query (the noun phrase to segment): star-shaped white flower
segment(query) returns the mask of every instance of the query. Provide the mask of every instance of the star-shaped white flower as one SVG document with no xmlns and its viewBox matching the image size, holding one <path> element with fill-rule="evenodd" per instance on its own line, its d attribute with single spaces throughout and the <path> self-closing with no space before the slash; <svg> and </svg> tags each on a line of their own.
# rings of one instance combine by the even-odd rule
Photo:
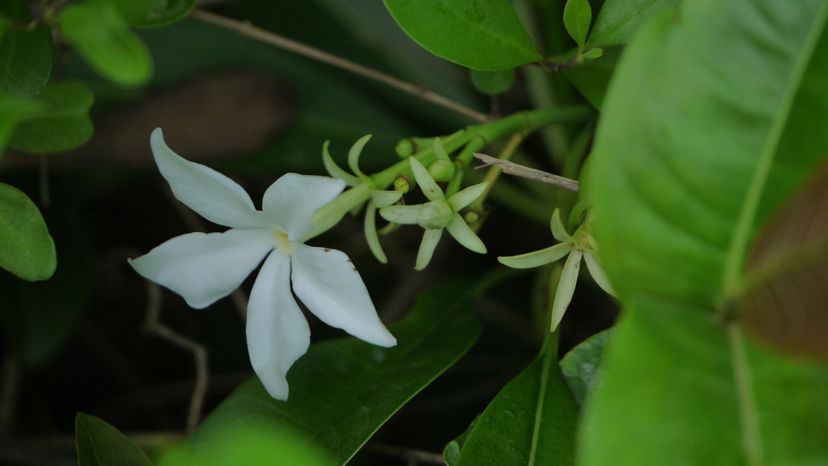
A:
<svg viewBox="0 0 828 466">
<path fill-rule="evenodd" d="M 160 127 L 151 134 L 152 152 L 162 175 L 168 182 L 176 198 L 209 221 L 231 228 L 223 233 L 189 233 L 171 239 L 142 256 L 128 261 L 139 274 L 181 295 L 192 308 L 205 308 L 238 288 L 245 278 L 266 258 L 252 289 L 248 305 L 246 335 L 251 365 L 272 397 L 283 400 L 288 398 L 287 373 L 292 364 L 307 351 L 310 340 L 309 326 L 291 292 L 291 288 L 313 314 L 329 325 L 339 328 L 364 341 L 384 347 L 395 346 L 396 340 L 379 319 L 363 281 L 348 257 L 341 251 L 304 245 L 312 228 L 312 218 L 315 211 L 335 198 L 345 186 L 344 182 L 332 178 L 288 173 L 277 180 L 265 191 L 262 210 L 257 210 L 248 194 L 237 183 L 209 167 L 185 160 L 167 147 Z"/>
</svg>

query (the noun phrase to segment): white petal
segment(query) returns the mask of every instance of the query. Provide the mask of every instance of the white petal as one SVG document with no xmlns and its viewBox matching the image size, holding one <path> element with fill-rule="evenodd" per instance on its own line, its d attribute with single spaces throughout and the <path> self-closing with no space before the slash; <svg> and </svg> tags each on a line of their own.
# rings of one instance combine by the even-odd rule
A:
<svg viewBox="0 0 828 466">
<path fill-rule="evenodd" d="M 594 253 L 586 252 L 583 257 L 591 276 L 598 285 L 607 293 L 617 298 L 617 296 L 597 258 Z"/>
<path fill-rule="evenodd" d="M 451 220 L 448 224 L 446 228 L 452 237 L 462 245 L 472 251 L 481 254 L 485 254 L 487 250 L 484 244 L 474 232 L 465 222 L 460 214 L 454 214 Z"/>
<path fill-rule="evenodd" d="M 420 203 L 416 205 L 394 205 L 381 208 L 379 212 L 384 219 L 392 223 L 401 224 L 416 224 L 418 220 L 422 206 Z"/>
<path fill-rule="evenodd" d="M 498 257 L 498 261 L 508 267 L 519 269 L 533 268 L 549 264 L 560 259 L 569 254 L 573 247 L 572 243 L 558 243 L 558 244 L 539 250 L 512 256 L 502 256 Z"/>
<path fill-rule="evenodd" d="M 292 241 L 303 241 L 313 226 L 313 216 L 316 210 L 331 201 L 339 195 L 346 185 L 344 181 L 327 177 L 288 173 L 276 180 L 265 192 L 263 202 L 263 209 L 267 217 L 273 222 L 287 230 L 289 237 Z"/>
<path fill-rule="evenodd" d="M 241 186 L 226 176 L 206 166 L 184 159 L 169 148 L 164 141 L 162 130 L 158 127 L 152 132 L 150 140 L 154 158 L 162 175 L 169 184 L 174 196 L 180 201 L 209 221 L 221 225 L 236 228 L 254 228 L 266 226 L 266 221 L 256 209 L 251 199 Z"/>
<path fill-rule="evenodd" d="M 582 252 L 574 249 L 569 255 L 563 267 L 562 272 L 556 290 L 550 317 L 550 331 L 554 332 L 560 323 L 573 297 L 579 274 Z"/>
<path fill-rule="evenodd" d="M 416 158 L 410 157 L 409 159 L 412 172 L 416 181 L 424 195 L 431 201 L 445 200 L 444 192 L 438 186 L 429 172 Z"/>
<path fill-rule="evenodd" d="M 434 252 L 439 243 L 443 233 L 444 229 L 427 229 L 424 232 L 418 251 L 415 264 L 415 270 L 421 271 L 425 269 L 431 261 Z"/>
<path fill-rule="evenodd" d="M 270 395 L 278 400 L 287 400 L 289 391 L 286 375 L 293 363 L 307 351 L 310 341 L 310 329 L 290 290 L 290 256 L 274 250 L 265 261 L 251 291 L 248 307 L 246 331 L 248 351 L 252 367 Z"/>
<path fill-rule="evenodd" d="M 453 209 L 457 212 L 469 205 L 485 191 L 488 185 L 488 182 L 482 182 L 468 187 L 452 195 L 448 200 Z"/>
<path fill-rule="evenodd" d="M 386 347 L 395 346 L 396 340 L 380 321 L 363 281 L 350 260 L 343 252 L 331 249 L 298 245 L 292 254 L 292 273 L 293 289 L 297 295 L 313 313 L 328 325 L 342 329 L 354 336 L 370 343 Z"/>
<path fill-rule="evenodd" d="M 268 230 L 246 230 L 232 229 L 222 233 L 190 233 L 173 238 L 163 243 L 146 254 L 135 259 L 129 260 L 130 265 L 141 275 L 181 295 L 191 307 L 200 308 L 206 307 L 235 290 L 260 262 L 267 252 L 273 249 L 275 239 Z"/>
</svg>

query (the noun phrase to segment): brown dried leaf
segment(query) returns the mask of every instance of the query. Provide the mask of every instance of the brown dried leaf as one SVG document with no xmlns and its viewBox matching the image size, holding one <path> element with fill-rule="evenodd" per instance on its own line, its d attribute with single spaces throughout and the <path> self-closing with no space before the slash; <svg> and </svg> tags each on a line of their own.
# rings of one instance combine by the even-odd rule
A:
<svg viewBox="0 0 828 466">
<path fill-rule="evenodd" d="M 757 339 L 785 352 L 812 358 L 828 359 L 828 159 L 807 183 L 778 210 L 759 234 L 751 248 L 747 263 L 747 287 L 740 303 L 740 319 L 746 330 Z"/>
</svg>

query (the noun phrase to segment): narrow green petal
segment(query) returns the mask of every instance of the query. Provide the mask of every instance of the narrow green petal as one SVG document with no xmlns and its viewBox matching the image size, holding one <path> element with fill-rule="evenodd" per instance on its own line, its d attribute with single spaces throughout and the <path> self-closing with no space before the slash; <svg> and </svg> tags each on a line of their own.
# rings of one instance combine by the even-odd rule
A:
<svg viewBox="0 0 828 466">
<path fill-rule="evenodd" d="M 364 224 L 364 232 L 369 248 L 378 261 L 383 264 L 387 264 L 387 258 L 382 248 L 378 237 L 375 218 L 376 214 L 376 207 L 373 202 L 369 202 L 366 209 Z"/>
<path fill-rule="evenodd" d="M 385 219 L 390 222 L 398 224 L 416 224 L 417 222 L 421 205 L 394 205 L 386 207 L 380 209 L 380 215 Z"/>
<path fill-rule="evenodd" d="M 588 271 L 596 283 L 607 293 L 617 298 L 617 296 L 597 258 L 595 257 L 593 253 L 584 253 L 584 260 L 587 266 Z"/>
<path fill-rule="evenodd" d="M 366 175 L 359 169 L 359 159 L 364 147 L 371 138 L 373 136 L 369 134 L 362 137 L 355 142 L 349 150 L 348 161 L 349 166 L 354 174 L 361 179 L 365 179 Z"/>
<path fill-rule="evenodd" d="M 581 251 L 573 250 L 568 257 L 564 265 L 557 287 L 553 303 L 551 314 L 550 331 L 554 332 L 560 323 L 566 310 L 571 302 L 577 283 L 582 255 Z"/>
<path fill-rule="evenodd" d="M 460 215 L 455 213 L 451 220 L 446 227 L 451 236 L 455 238 L 459 243 L 468 249 L 476 253 L 485 254 L 487 250 L 484 244 L 469 226 L 468 226 Z"/>
<path fill-rule="evenodd" d="M 554 238 L 561 242 L 572 242 L 573 239 L 566 230 L 561 220 L 560 216 L 560 212 L 557 207 L 553 212 L 550 223 L 550 227 Z"/>
<path fill-rule="evenodd" d="M 424 194 L 429 200 L 434 201 L 444 200 L 445 198 L 443 193 L 426 168 L 415 158 L 412 157 L 409 158 L 412 171 L 416 181 Z"/>
<path fill-rule="evenodd" d="M 451 161 L 443 146 L 441 142 L 439 137 L 435 137 L 433 141 L 433 149 L 435 156 L 437 160 L 442 160 Z"/>
<path fill-rule="evenodd" d="M 329 152 L 329 145 L 330 141 L 325 141 L 322 149 L 323 163 L 326 170 L 331 177 L 343 180 L 348 186 L 353 186 L 359 183 L 359 179 L 356 177 L 346 172 L 336 164 Z"/>
<path fill-rule="evenodd" d="M 418 252 L 415 266 L 415 270 L 423 270 L 430 262 L 434 252 L 441 238 L 443 231 L 442 229 L 436 229 L 434 230 L 425 230 Z"/>
<path fill-rule="evenodd" d="M 511 256 L 502 256 L 497 258 L 499 262 L 509 267 L 519 269 L 524 269 L 537 267 L 549 264 L 560 259 L 565 256 L 571 251 L 573 247 L 572 243 L 557 243 L 559 244 L 539 250 L 523 254 Z"/>
<path fill-rule="evenodd" d="M 372 198 L 373 202 L 377 207 L 381 208 L 393 205 L 402 198 L 403 193 L 399 191 L 376 190 L 372 192 Z"/>
<path fill-rule="evenodd" d="M 486 190 L 488 183 L 485 182 L 470 186 L 456 193 L 449 198 L 449 202 L 453 209 L 457 212 L 470 204 L 482 194 Z"/>
</svg>

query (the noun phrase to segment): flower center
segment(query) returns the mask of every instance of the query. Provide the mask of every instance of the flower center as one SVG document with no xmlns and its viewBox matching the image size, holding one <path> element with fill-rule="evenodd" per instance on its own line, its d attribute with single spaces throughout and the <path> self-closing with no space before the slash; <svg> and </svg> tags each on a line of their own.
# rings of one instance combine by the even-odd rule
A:
<svg viewBox="0 0 828 466">
<path fill-rule="evenodd" d="M 282 230 L 274 230 L 274 236 L 276 240 L 276 248 L 283 252 L 288 253 L 292 252 L 293 246 L 289 240 L 288 233 Z"/>
</svg>

